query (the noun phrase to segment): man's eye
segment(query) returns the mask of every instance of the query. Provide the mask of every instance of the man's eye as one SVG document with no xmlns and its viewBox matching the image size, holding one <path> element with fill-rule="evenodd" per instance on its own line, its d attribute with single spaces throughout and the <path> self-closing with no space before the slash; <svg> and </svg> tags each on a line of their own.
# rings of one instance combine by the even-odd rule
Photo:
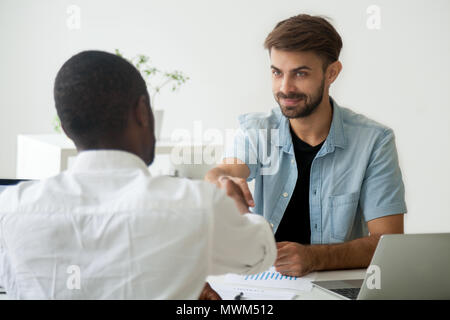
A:
<svg viewBox="0 0 450 320">
<path fill-rule="evenodd" d="M 297 72 L 296 75 L 298 77 L 303 77 L 307 75 L 305 72 Z"/>
<path fill-rule="evenodd" d="M 272 70 L 272 74 L 275 76 L 277 76 L 281 75 L 281 72 L 274 70 Z"/>
</svg>

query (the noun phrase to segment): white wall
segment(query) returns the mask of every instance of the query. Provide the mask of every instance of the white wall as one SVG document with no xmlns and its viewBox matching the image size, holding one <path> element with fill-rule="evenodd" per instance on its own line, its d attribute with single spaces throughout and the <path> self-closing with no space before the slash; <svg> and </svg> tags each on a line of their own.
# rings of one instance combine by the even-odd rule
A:
<svg viewBox="0 0 450 320">
<path fill-rule="evenodd" d="M 262 46 L 265 37 L 277 21 L 302 12 L 330 16 L 343 39 L 344 45 L 341 58 L 344 68 L 331 93 L 340 103 L 390 126 L 395 130 L 400 159 L 406 186 L 409 213 L 406 219 L 406 232 L 450 232 L 450 131 L 449 127 L 450 113 L 450 0 L 383 1 L 341 0 L 302 1 L 292 0 L 263 1 L 259 0 L 198 0 L 180 1 L 154 0 L 142 1 L 132 0 L 122 1 L 0 0 L 0 177 L 15 177 L 16 135 L 20 133 L 48 133 L 52 131 L 51 122 L 55 114 L 52 96 L 53 81 L 58 68 L 72 55 L 84 49 L 114 50 L 119 47 L 125 54 L 146 53 L 161 69 L 181 69 L 192 78 L 178 93 L 162 95 L 157 104 L 167 111 L 162 135 L 169 136 L 175 128 L 192 129 L 192 121 L 203 120 L 203 128 L 235 128 L 237 115 L 244 112 L 266 111 L 275 106 L 270 90 L 270 75 L 268 57 Z M 81 8 L 81 30 L 69 30 L 65 24 L 69 16 L 65 11 L 71 3 Z M 366 25 L 368 15 L 365 10 L 371 5 L 378 5 L 381 10 L 381 30 L 369 30 Z"/>
</svg>

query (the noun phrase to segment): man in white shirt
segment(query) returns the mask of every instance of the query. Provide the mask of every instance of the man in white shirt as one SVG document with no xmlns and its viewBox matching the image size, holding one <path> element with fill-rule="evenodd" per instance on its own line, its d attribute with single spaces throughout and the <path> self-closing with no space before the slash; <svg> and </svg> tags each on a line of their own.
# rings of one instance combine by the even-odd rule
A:
<svg viewBox="0 0 450 320">
<path fill-rule="evenodd" d="M 147 167 L 153 162 L 155 141 L 153 118 L 145 83 L 137 70 L 127 61 L 115 55 L 98 51 L 86 51 L 73 56 L 62 66 L 55 80 L 54 95 L 56 108 L 65 132 L 74 142 L 80 153 L 70 169 L 56 176 L 37 182 L 28 182 L 9 188 L 0 195 L 0 280 L 11 298 L 24 299 L 197 299 L 201 293 L 204 299 L 216 295 L 205 282 L 206 276 L 227 273 L 258 273 L 270 267 L 276 259 L 276 248 L 272 231 L 266 220 L 258 215 L 250 214 L 238 191 L 230 181 L 222 180 L 222 190 L 206 182 L 166 177 L 151 177 Z"/>
</svg>

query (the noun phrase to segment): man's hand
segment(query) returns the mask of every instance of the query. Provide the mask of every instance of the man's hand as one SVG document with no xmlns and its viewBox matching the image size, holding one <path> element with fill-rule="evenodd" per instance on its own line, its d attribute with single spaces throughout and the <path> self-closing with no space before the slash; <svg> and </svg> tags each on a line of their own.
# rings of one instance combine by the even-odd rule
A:
<svg viewBox="0 0 450 320">
<path fill-rule="evenodd" d="M 277 257 L 275 264 L 276 271 L 284 275 L 300 277 L 305 275 L 313 271 L 313 257 L 311 251 L 308 246 L 303 245 L 293 242 L 278 242 L 277 245 L 278 252 Z"/>
<path fill-rule="evenodd" d="M 232 198 L 235 202 L 237 207 L 241 214 L 249 213 L 249 206 L 254 208 L 254 201 L 245 179 L 235 177 L 227 176 L 220 176 L 217 181 L 217 186 L 225 190 L 228 196 Z"/>
<path fill-rule="evenodd" d="M 210 286 L 208 282 L 206 282 L 204 287 L 198 299 L 199 300 L 222 300 L 220 296 L 218 295 L 216 291 L 213 290 Z"/>
</svg>

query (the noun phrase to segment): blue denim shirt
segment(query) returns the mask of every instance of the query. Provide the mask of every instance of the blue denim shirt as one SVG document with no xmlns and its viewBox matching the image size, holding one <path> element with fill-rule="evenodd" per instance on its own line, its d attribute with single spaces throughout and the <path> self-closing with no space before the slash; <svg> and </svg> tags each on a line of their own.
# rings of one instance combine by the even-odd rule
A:
<svg viewBox="0 0 450 320">
<path fill-rule="evenodd" d="M 311 244 L 341 243 L 368 235 L 367 221 L 389 215 L 406 213 L 407 209 L 404 198 L 404 186 L 399 166 L 394 134 L 391 129 L 339 105 L 330 98 L 333 109 L 333 116 L 329 133 L 323 145 L 312 162 L 310 176 L 309 204 L 310 210 Z M 269 114 L 259 113 L 244 114 L 239 117 L 240 127 L 234 138 L 234 142 L 225 149 L 223 158 L 237 158 L 246 163 L 250 170 L 248 181 L 255 179 L 254 199 L 256 204 L 252 211 L 265 217 L 276 231 L 283 216 L 295 187 L 298 174 L 288 120 L 281 112 L 280 108 L 275 108 Z"/>
</svg>

